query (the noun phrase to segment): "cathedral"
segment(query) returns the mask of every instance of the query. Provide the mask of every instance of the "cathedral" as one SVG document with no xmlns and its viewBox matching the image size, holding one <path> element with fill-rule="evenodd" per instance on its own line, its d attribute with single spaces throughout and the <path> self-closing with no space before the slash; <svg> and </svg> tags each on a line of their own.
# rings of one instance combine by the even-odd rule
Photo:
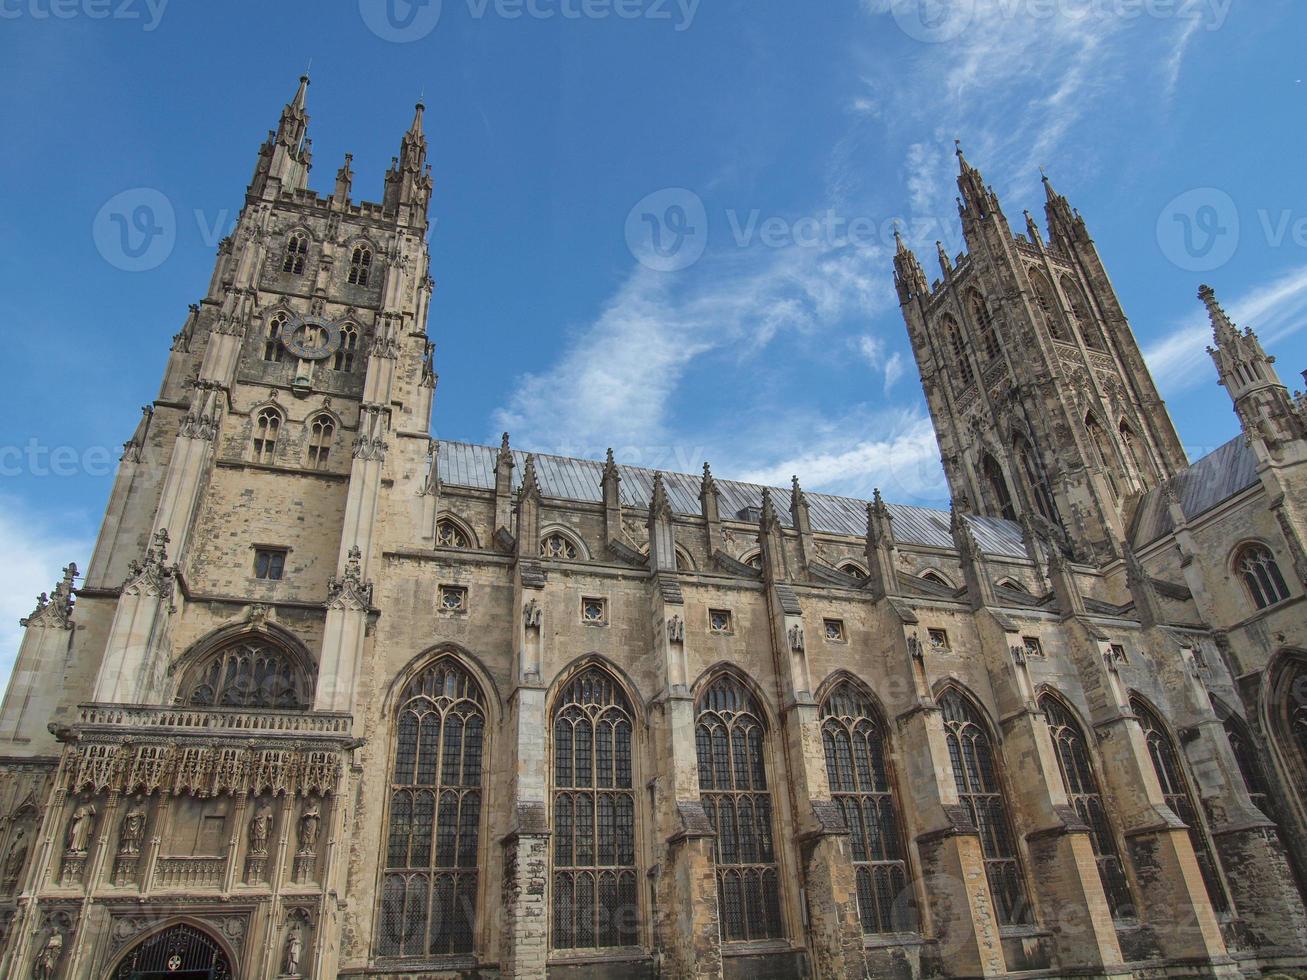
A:
<svg viewBox="0 0 1307 980">
<path fill-rule="evenodd" d="M 31 611 L 0 719 L 0 977 L 40 980 L 236 980 L 386 978 L 762 980 L 973 977 L 1161 978 L 1307 976 L 1307 397 L 1291 395 L 1252 329 L 1237 327 L 1205 285 L 1216 375 L 1241 423 L 1239 437 L 1192 464 L 1186 457 L 1084 220 L 1046 179 L 1046 221 L 1012 228 L 995 193 L 958 148 L 963 255 L 939 254 L 936 278 L 900 240 L 892 271 L 949 482 L 951 511 L 763 486 L 594 461 L 434 439 L 428 212 L 433 186 L 420 104 L 375 203 L 355 199 L 349 156 L 328 196 L 310 190 L 305 78 L 261 147 L 234 233 L 220 244 L 209 285 L 173 338 L 160 388 L 127 443 L 87 568 L 71 565 Z"/>
</svg>

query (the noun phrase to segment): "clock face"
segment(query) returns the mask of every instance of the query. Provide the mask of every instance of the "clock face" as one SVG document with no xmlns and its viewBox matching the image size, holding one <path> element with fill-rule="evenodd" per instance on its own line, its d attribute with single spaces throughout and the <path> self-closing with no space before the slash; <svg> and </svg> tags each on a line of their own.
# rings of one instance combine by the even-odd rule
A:
<svg viewBox="0 0 1307 980">
<path fill-rule="evenodd" d="M 281 328 L 280 337 L 282 344 L 292 355 L 305 360 L 321 360 L 334 354 L 341 345 L 341 329 L 339 324 L 325 318 L 316 316 L 297 316 L 287 321 Z"/>
</svg>

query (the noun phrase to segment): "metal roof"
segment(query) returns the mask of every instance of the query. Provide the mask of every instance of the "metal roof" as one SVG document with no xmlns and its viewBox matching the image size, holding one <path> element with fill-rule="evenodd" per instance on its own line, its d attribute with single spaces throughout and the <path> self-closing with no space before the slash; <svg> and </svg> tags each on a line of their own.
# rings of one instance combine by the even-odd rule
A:
<svg viewBox="0 0 1307 980">
<path fill-rule="evenodd" d="M 534 454 L 536 470 L 542 493 L 547 497 L 590 503 L 602 503 L 601 485 L 604 463 L 596 460 Z M 497 448 L 441 440 L 438 444 L 438 470 L 442 484 L 493 491 Z M 897 542 L 952 550 L 954 546 L 948 511 L 889 503 Z M 813 531 L 865 538 L 867 528 L 867 501 L 806 491 Z M 995 555 L 1023 558 L 1027 555 L 1018 523 L 989 517 L 967 517 L 982 551 Z M 701 476 L 663 472 L 663 481 L 673 513 L 699 517 Z M 719 506 L 723 520 L 731 520 L 744 509 L 761 507 L 763 486 L 718 478 Z M 649 509 L 655 471 L 618 464 L 622 505 L 639 510 Z M 781 525 L 792 528 L 790 488 L 772 488 L 773 501 Z M 527 454 L 514 449 L 513 489 L 519 486 Z"/>
<path fill-rule="evenodd" d="M 1179 473 L 1169 481 L 1186 519 L 1192 520 L 1258 482 L 1256 455 L 1247 444 L 1244 436 L 1239 435 Z M 1133 539 L 1136 546 L 1142 546 L 1172 532 L 1174 525 L 1163 487 L 1157 487 L 1147 493 L 1140 502 L 1135 518 Z"/>
</svg>

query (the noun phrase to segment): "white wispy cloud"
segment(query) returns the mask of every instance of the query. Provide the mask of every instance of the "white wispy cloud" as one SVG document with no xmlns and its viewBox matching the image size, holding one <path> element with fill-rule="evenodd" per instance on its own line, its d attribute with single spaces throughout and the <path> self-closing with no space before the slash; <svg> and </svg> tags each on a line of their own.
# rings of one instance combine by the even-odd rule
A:
<svg viewBox="0 0 1307 980">
<path fill-rule="evenodd" d="M 1266 346 L 1271 346 L 1307 327 L 1307 266 L 1301 266 L 1272 281 L 1235 297 L 1219 297 L 1228 314 L 1242 328 L 1251 327 Z M 1150 345 L 1144 352 L 1145 359 L 1159 387 L 1164 393 L 1173 394 L 1213 382 L 1216 372 L 1205 349 L 1212 343 L 1212 330 L 1205 308 L 1195 298 L 1193 311 L 1176 324 L 1168 334 Z M 1281 378 L 1292 386 L 1296 378 Z"/>
<path fill-rule="evenodd" d="M 84 570 L 93 542 L 61 530 L 9 497 L 0 497 L 0 549 L 7 557 L 0 565 L 0 692 L 6 688 L 24 631 L 18 620 L 34 611 L 37 593 L 49 592 L 60 578 L 61 569 L 71 560 Z"/>
</svg>

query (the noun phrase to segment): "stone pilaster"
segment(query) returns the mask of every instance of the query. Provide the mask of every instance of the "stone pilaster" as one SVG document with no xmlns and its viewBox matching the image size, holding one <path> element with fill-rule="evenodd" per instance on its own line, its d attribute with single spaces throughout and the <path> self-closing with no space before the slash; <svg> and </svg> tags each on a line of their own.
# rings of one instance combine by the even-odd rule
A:
<svg viewBox="0 0 1307 980">
<path fill-rule="evenodd" d="M 0 754 L 15 756 L 58 756 L 58 747 L 47 726 L 54 717 L 62 692 L 63 666 L 67 659 L 73 635 L 73 590 L 78 568 L 74 563 L 65 567 L 63 578 L 50 597 L 42 594 L 33 613 L 21 621 L 25 631 L 0 711 Z"/>
</svg>

